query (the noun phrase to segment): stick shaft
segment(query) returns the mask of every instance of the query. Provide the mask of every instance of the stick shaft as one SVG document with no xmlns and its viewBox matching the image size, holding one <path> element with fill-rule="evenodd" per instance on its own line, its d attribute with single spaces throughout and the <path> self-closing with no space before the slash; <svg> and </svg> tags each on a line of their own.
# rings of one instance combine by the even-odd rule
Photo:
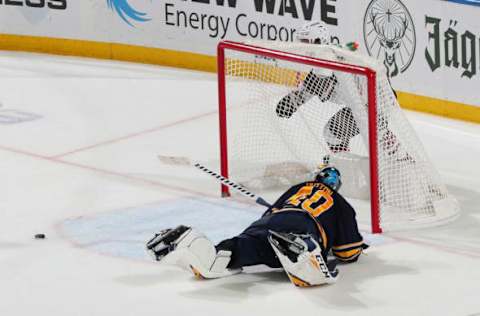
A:
<svg viewBox="0 0 480 316">
<path fill-rule="evenodd" d="M 242 194 L 254 200 L 258 204 L 267 207 L 271 207 L 271 204 L 264 199 L 249 191 L 241 185 L 236 183 L 225 177 L 211 170 L 202 164 L 197 162 L 192 162 L 189 158 L 181 156 L 172 156 L 158 155 L 158 159 L 163 163 L 168 165 L 179 166 L 192 166 L 198 169 L 203 172 L 208 174 L 215 178 L 223 184 L 231 188 L 236 190 Z"/>
<path fill-rule="evenodd" d="M 223 184 L 238 191 L 244 195 L 254 200 L 255 200 L 256 203 L 267 207 L 272 207 L 270 206 L 272 205 L 262 198 L 244 188 L 244 187 L 217 173 L 200 164 L 201 163 L 195 163 L 193 166 L 198 169 L 210 175 L 215 178 Z"/>
</svg>

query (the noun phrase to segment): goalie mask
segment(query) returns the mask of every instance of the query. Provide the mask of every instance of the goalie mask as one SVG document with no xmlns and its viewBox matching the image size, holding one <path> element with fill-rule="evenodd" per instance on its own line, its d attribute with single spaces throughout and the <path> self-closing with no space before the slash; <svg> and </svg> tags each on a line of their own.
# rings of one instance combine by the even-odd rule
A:
<svg viewBox="0 0 480 316">
<path fill-rule="evenodd" d="M 318 44 L 327 45 L 331 43 L 330 37 L 330 33 L 326 24 L 322 22 L 311 22 L 306 24 L 299 29 L 298 29 L 296 33 L 296 37 L 297 41 L 305 43 Z"/>
<path fill-rule="evenodd" d="M 317 181 L 327 185 L 333 189 L 333 190 L 338 191 L 340 188 L 342 184 L 341 179 L 341 175 L 339 171 L 339 170 L 334 167 L 323 167 L 317 174 L 315 178 L 315 181 Z"/>
</svg>

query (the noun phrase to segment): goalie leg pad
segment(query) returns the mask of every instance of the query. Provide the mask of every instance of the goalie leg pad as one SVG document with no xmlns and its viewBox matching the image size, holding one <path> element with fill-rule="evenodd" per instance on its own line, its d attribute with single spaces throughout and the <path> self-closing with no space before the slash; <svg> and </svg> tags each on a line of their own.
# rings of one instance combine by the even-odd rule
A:
<svg viewBox="0 0 480 316">
<path fill-rule="evenodd" d="M 212 279 L 224 277 L 236 274 L 242 271 L 239 269 L 234 270 L 226 268 L 231 258 L 231 251 L 220 251 L 217 253 L 211 251 L 212 247 L 214 248 L 212 243 L 208 244 L 203 244 L 199 242 L 195 242 L 193 245 L 183 252 L 181 260 L 183 261 L 183 266 L 188 266 L 188 269 L 199 279 Z"/>
<path fill-rule="evenodd" d="M 193 272 L 196 277 L 205 279 L 222 277 L 238 273 L 241 270 L 228 270 L 227 266 L 230 260 L 231 255 L 231 251 L 216 251 L 214 244 L 203 234 L 195 229 L 181 225 L 174 229 L 163 230 L 159 233 L 147 243 L 147 250 L 153 254 L 155 260 L 168 264 L 173 264 Z"/>
<path fill-rule="evenodd" d="M 180 249 L 185 247 L 191 242 L 192 238 L 197 237 L 198 233 L 194 232 L 192 235 L 192 231 L 191 227 L 181 225 L 173 229 L 169 228 L 161 231 L 155 235 L 152 239 L 147 242 L 146 246 L 147 250 L 152 256 L 156 261 L 161 261 L 170 253 L 177 249 Z"/>
<path fill-rule="evenodd" d="M 334 283 L 338 274 L 338 270 L 333 265 L 329 267 L 321 252 L 321 247 L 310 235 L 300 235 L 289 233 L 282 233 L 271 231 L 268 238 L 271 245 L 278 258 L 289 278 L 294 285 L 301 287 L 309 287 L 317 285 Z"/>
</svg>

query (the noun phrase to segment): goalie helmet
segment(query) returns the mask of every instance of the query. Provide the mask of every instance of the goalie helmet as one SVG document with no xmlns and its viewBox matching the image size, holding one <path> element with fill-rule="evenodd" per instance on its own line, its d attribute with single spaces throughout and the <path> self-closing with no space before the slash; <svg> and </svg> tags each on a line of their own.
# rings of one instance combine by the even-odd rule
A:
<svg viewBox="0 0 480 316">
<path fill-rule="evenodd" d="M 326 24 L 322 22 L 311 22 L 306 24 L 296 31 L 296 38 L 299 42 L 315 44 L 320 44 L 325 45 L 330 44 L 331 40 L 330 37 L 330 33 Z"/>
<path fill-rule="evenodd" d="M 342 184 L 340 171 L 336 168 L 331 166 L 326 166 L 328 167 L 323 167 L 317 174 L 315 178 L 315 181 L 317 181 L 327 185 L 333 189 L 333 190 L 338 191 L 340 188 Z"/>
</svg>

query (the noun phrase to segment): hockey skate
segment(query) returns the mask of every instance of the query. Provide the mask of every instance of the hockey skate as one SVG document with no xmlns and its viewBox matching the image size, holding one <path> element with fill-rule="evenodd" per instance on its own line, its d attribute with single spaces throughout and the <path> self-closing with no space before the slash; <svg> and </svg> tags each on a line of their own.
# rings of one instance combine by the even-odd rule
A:
<svg viewBox="0 0 480 316">
<path fill-rule="evenodd" d="M 320 245 L 309 235 L 301 235 L 289 233 L 283 233 L 271 231 L 268 238 L 271 245 L 278 258 L 289 278 L 294 285 L 301 287 L 309 287 L 317 285 L 334 283 L 338 274 L 336 267 L 336 261 L 333 261 L 328 264 L 322 253 Z"/>
<path fill-rule="evenodd" d="M 153 258 L 157 261 L 167 264 L 175 265 L 190 271 L 199 279 L 205 279 L 218 278 L 235 274 L 242 270 L 231 270 L 226 268 L 230 260 L 231 251 L 222 250 L 217 252 L 214 245 L 206 236 L 195 229 L 180 224 L 177 228 L 163 230 L 156 234 L 146 245 L 147 251 L 152 254 Z"/>
</svg>

